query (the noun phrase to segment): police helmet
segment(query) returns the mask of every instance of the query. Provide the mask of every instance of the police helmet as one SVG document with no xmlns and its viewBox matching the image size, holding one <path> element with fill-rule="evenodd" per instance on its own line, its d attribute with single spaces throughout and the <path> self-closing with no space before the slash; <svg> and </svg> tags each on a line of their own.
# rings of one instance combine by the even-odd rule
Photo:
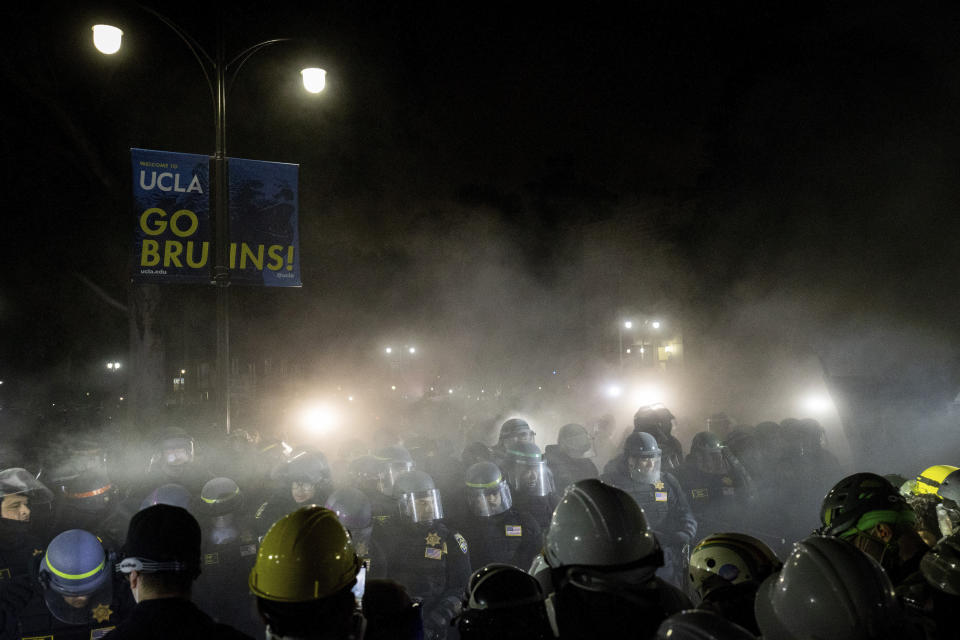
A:
<svg viewBox="0 0 960 640">
<path fill-rule="evenodd" d="M 850 475 L 842 479 L 828 492 L 822 503 L 820 513 L 822 526 L 819 533 L 829 536 L 848 538 L 860 533 L 869 531 L 878 524 L 883 523 L 895 524 L 899 522 L 916 523 L 916 515 L 899 491 L 884 478 L 876 474 L 864 472 Z"/>
<path fill-rule="evenodd" d="M 31 474 L 23 468 L 15 467 L 0 471 L 0 498 L 12 495 L 26 495 L 32 504 L 44 504 L 52 501 L 53 495 L 51 491 Z"/>
<path fill-rule="evenodd" d="M 416 523 L 433 521 L 443 517 L 442 501 L 431 476 L 423 471 L 414 470 L 399 474 L 394 485 L 394 495 L 397 499 L 400 513 L 408 521 Z"/>
<path fill-rule="evenodd" d="M 915 495 L 934 494 L 943 499 L 948 499 L 960 504 L 960 468 L 949 465 L 936 465 L 926 469 L 918 475 L 912 487 L 912 491 Z"/>
<path fill-rule="evenodd" d="M 510 418 L 503 423 L 500 428 L 498 444 L 505 446 L 512 442 L 517 442 L 522 441 L 533 442 L 536 436 L 535 432 L 526 421 L 520 418 Z"/>
<path fill-rule="evenodd" d="M 161 465 L 165 469 L 182 466 L 194 462 L 194 438 L 183 429 L 178 427 L 169 427 L 160 431 L 155 440 L 155 446 Z"/>
<path fill-rule="evenodd" d="M 117 492 L 109 478 L 105 469 L 95 467 L 84 470 L 78 475 L 65 481 L 61 486 L 61 490 L 68 504 L 80 511 L 88 513 L 97 513 L 107 509 L 115 499 Z"/>
<path fill-rule="evenodd" d="M 146 496 L 140 505 L 140 511 L 154 505 L 163 504 L 180 507 L 189 510 L 192 508 L 192 497 L 189 491 L 181 485 L 173 483 L 169 483 L 160 486 L 156 488 Z"/>
<path fill-rule="evenodd" d="M 526 639 L 554 638 L 544 605 L 544 595 L 537 580 L 517 567 L 501 564 L 494 564 L 483 567 L 472 575 L 465 610 L 456 620 L 461 637 L 465 639 L 479 638 Z"/>
<path fill-rule="evenodd" d="M 84 624 L 91 616 L 91 610 L 95 604 L 110 604 L 112 593 L 111 571 L 108 565 L 108 556 L 98 538 L 89 532 L 78 529 L 71 529 L 58 534 L 48 545 L 39 569 L 38 578 L 44 589 L 44 599 L 49 611 L 58 619 L 69 624 Z M 70 606 L 63 597 L 87 599 L 83 606 Z"/>
<path fill-rule="evenodd" d="M 210 516 L 220 516 L 239 511 L 243 504 L 243 496 L 237 483 L 228 477 L 218 477 L 210 480 L 204 484 L 201 493 L 201 509 Z"/>
<path fill-rule="evenodd" d="M 584 426 L 574 423 L 569 423 L 560 428 L 558 436 L 558 444 L 570 455 L 574 457 L 591 457 L 595 455 L 593 451 L 593 440 Z"/>
<path fill-rule="evenodd" d="M 690 554 L 688 574 L 689 580 L 689 593 L 694 601 L 701 601 L 708 592 L 717 586 L 753 581 L 758 583 L 781 568 L 782 563 L 770 547 L 755 537 L 740 533 L 716 533 L 708 536 L 699 542 Z"/>
<path fill-rule="evenodd" d="M 400 445 L 389 445 L 376 450 L 374 454 L 380 464 L 381 491 L 387 495 L 393 495 L 393 488 L 397 477 L 402 473 L 410 471 L 416 467 L 412 456 L 406 448 Z"/>
<path fill-rule="evenodd" d="M 554 569 L 572 566 L 601 567 L 609 568 L 648 565 L 654 570 L 663 564 L 662 552 L 641 508 L 626 492 L 595 479 L 584 479 L 568 486 L 553 514 L 546 536 L 544 555 L 548 565 Z"/>
<path fill-rule="evenodd" d="M 373 522 L 372 513 L 372 507 L 370 501 L 362 491 L 352 487 L 342 487 L 333 491 L 327 499 L 324 506 L 335 513 L 342 524 L 350 531 L 361 530 L 372 526 Z"/>
<path fill-rule="evenodd" d="M 512 504 L 512 498 L 510 487 L 498 466 L 491 462 L 478 462 L 467 469 L 465 476 L 466 495 L 469 508 L 474 515 L 481 517 L 488 517 L 502 513 L 511 508 Z"/>
<path fill-rule="evenodd" d="M 553 478 L 540 449 L 537 445 L 529 441 L 516 441 L 507 446 L 505 464 L 512 489 L 519 494 L 539 496 L 545 496 L 554 492 Z"/>
<path fill-rule="evenodd" d="M 889 577 L 876 561 L 852 545 L 838 539 L 824 536 L 811 536 L 795 544 L 781 571 L 768 577 L 759 588 L 755 604 L 756 618 L 763 637 L 790 640 L 813 638 L 824 640 L 871 640 L 901 637 L 896 630 L 900 627 L 900 610 Z"/>
</svg>

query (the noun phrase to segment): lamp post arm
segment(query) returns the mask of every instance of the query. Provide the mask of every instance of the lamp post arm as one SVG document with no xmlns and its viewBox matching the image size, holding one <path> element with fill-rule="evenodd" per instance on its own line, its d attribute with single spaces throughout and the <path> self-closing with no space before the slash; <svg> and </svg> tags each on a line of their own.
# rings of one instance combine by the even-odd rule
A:
<svg viewBox="0 0 960 640">
<path fill-rule="evenodd" d="M 216 63 L 196 39 L 191 36 L 175 23 L 164 15 L 151 8 L 141 4 L 140 3 L 139 7 L 146 12 L 152 15 L 173 31 L 185 44 L 199 64 L 204 75 L 213 103 L 216 104 L 216 92 L 211 74 L 211 71 L 216 71 Z"/>
<path fill-rule="evenodd" d="M 250 57 L 261 50 L 275 44 L 291 41 L 293 38 L 279 38 L 267 40 L 251 46 L 238 54 L 225 65 L 224 73 L 229 76 L 226 87 L 228 95 L 242 67 Z"/>
</svg>

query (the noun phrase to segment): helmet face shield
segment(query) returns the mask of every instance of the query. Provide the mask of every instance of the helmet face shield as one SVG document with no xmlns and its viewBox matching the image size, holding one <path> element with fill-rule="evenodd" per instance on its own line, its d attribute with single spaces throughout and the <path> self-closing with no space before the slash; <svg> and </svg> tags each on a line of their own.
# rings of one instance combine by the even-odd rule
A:
<svg viewBox="0 0 960 640">
<path fill-rule="evenodd" d="M 415 523 L 432 521 L 443 517 L 442 503 L 438 489 L 429 489 L 429 490 L 404 493 L 399 496 L 398 503 L 401 515 L 410 521 Z"/>
<path fill-rule="evenodd" d="M 660 481 L 661 475 L 661 454 L 658 452 L 654 453 L 648 453 L 628 455 L 627 460 L 629 475 L 634 482 L 654 484 Z"/>
<path fill-rule="evenodd" d="M 93 619 L 93 610 L 104 605 L 110 606 L 112 599 L 112 581 L 108 579 L 97 589 L 91 593 L 85 594 L 68 595 L 57 592 L 54 588 L 44 587 L 44 600 L 47 608 L 52 615 L 62 622 L 72 625 L 84 625 Z"/>
<path fill-rule="evenodd" d="M 553 477 L 544 460 L 520 460 L 514 462 L 511 483 L 517 492 L 525 495 L 540 496 L 545 496 L 554 492 Z"/>
<path fill-rule="evenodd" d="M 729 469 L 727 462 L 722 449 L 711 449 L 700 452 L 698 457 L 697 464 L 698 468 L 703 472 L 709 474 L 720 475 L 728 473 Z"/>
<path fill-rule="evenodd" d="M 512 505 L 512 497 L 509 485 L 501 481 L 492 487 L 482 488 L 467 488 L 467 499 L 470 510 L 475 515 L 481 517 L 488 517 L 502 513 L 509 509 Z"/>
<path fill-rule="evenodd" d="M 161 444 L 161 449 L 162 461 L 165 466 L 181 466 L 192 462 L 194 458 L 194 445 L 192 439 L 182 438 L 164 440 Z"/>
<path fill-rule="evenodd" d="M 395 482 L 397 477 L 402 473 L 413 470 L 413 463 L 404 461 L 390 461 L 385 466 L 379 477 L 380 481 L 378 487 L 381 492 L 387 495 L 392 495 Z"/>
</svg>

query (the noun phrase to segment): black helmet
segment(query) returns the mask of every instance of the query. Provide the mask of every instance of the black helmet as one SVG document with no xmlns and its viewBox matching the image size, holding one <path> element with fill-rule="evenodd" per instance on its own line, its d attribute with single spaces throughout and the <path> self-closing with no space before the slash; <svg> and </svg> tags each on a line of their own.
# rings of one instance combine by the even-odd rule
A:
<svg viewBox="0 0 960 640">
<path fill-rule="evenodd" d="M 351 487 L 343 487 L 332 492 L 326 501 L 324 506 L 335 513 L 340 521 L 348 531 L 360 530 L 372 526 L 372 507 L 369 499 L 361 490 Z"/>
<path fill-rule="evenodd" d="M 536 434 L 530 426 L 525 420 L 518 418 L 510 418 L 501 425 L 499 436 L 498 444 L 505 447 L 514 442 L 533 442 L 535 438 Z"/>
<path fill-rule="evenodd" d="M 498 466 L 491 462 L 480 462 L 471 466 L 465 474 L 466 496 L 469 508 L 474 515 L 481 517 L 488 517 L 505 512 L 512 506 L 512 498 L 510 487 Z"/>
<path fill-rule="evenodd" d="M 880 523 L 915 522 L 916 518 L 915 514 L 897 488 L 881 476 L 873 473 L 863 472 L 845 477 L 830 490 L 822 502 L 820 513 L 822 526 L 820 531 L 823 535 L 845 538 L 868 531 Z"/>
<path fill-rule="evenodd" d="M 394 494 L 397 499 L 401 516 L 410 522 L 418 523 L 431 521 L 443 518 L 443 513 L 441 497 L 430 474 L 417 470 L 402 473 L 398 476 L 394 488 Z"/>
<path fill-rule="evenodd" d="M 960 597 L 960 531 L 942 539 L 928 552 L 922 558 L 920 564 L 920 570 L 926 581 L 935 588 L 945 593 Z"/>
<path fill-rule="evenodd" d="M 593 450 L 593 440 L 587 430 L 582 425 L 575 423 L 570 423 L 561 427 L 558 436 L 558 443 L 565 452 L 573 457 L 591 457 L 594 455 Z"/>
<path fill-rule="evenodd" d="M 91 513 L 97 513 L 106 510 L 116 498 L 117 492 L 110 480 L 105 469 L 93 467 L 86 470 L 76 476 L 65 481 L 61 486 L 64 497 L 70 505 L 80 511 Z"/>
<path fill-rule="evenodd" d="M 715 433 L 704 431 L 696 434 L 693 439 L 688 457 L 694 461 L 701 470 L 707 473 L 720 474 L 727 472 L 727 466 L 723 451 L 724 447 L 719 436 Z"/>
<path fill-rule="evenodd" d="M 662 450 L 653 435 L 643 431 L 637 431 L 629 435 L 624 444 L 624 451 L 628 456 L 655 457 L 662 455 Z"/>
<path fill-rule="evenodd" d="M 389 445 L 375 451 L 374 455 L 380 463 L 380 479 L 381 491 L 387 495 L 392 495 L 395 481 L 400 474 L 411 471 L 416 467 L 414 461 L 408 450 L 400 445 Z"/>
<path fill-rule="evenodd" d="M 201 503 L 200 507 L 208 516 L 220 516 L 239 511 L 243 504 L 243 496 L 237 483 L 228 477 L 219 477 L 212 479 L 205 483 L 201 491 Z"/>
<path fill-rule="evenodd" d="M 469 593 L 464 613 L 457 618 L 458 628 L 462 638 L 538 639 L 554 638 L 544 605 L 544 595 L 536 579 L 519 568 L 502 564 L 494 564 L 482 568 L 471 575 Z"/>
</svg>

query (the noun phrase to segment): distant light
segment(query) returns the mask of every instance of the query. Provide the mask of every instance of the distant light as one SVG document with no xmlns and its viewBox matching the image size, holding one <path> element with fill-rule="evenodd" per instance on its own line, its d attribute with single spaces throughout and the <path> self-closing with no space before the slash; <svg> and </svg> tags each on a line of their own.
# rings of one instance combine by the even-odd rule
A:
<svg viewBox="0 0 960 640">
<path fill-rule="evenodd" d="M 391 390 L 395 391 L 396 390 L 396 386 L 395 385 L 391 385 Z"/>
<path fill-rule="evenodd" d="M 124 401 L 124 397 L 120 396 L 122 397 L 119 397 L 119 401 L 122 401 L 120 402 Z"/>
<path fill-rule="evenodd" d="M 554 376 L 558 375 L 558 370 L 553 370 L 552 373 Z"/>
<path fill-rule="evenodd" d="M 120 368 L 121 366 L 122 365 L 118 362 L 114 362 L 114 367 L 113 367 L 115 370 Z"/>
<path fill-rule="evenodd" d="M 645 348 L 643 347 L 642 346 L 639 350 L 640 353 L 643 354 L 645 353 Z"/>
<path fill-rule="evenodd" d="M 636 389 L 632 392 L 631 399 L 633 404 L 637 406 L 647 406 L 661 403 L 666 404 L 663 390 L 655 385 L 647 385 Z"/>
<path fill-rule="evenodd" d="M 354 396 L 348 396 L 348 400 L 349 402 L 353 402 L 354 400 Z"/>
<path fill-rule="evenodd" d="M 655 329 L 659 329 L 661 325 L 662 324 L 658 321 L 655 321 L 651 323 L 652 328 Z"/>
<path fill-rule="evenodd" d="M 326 71 L 319 68 L 306 68 L 301 71 L 304 87 L 308 92 L 316 94 L 322 92 L 325 86 L 325 77 Z"/>
<path fill-rule="evenodd" d="M 801 399 L 800 405 L 804 411 L 814 414 L 821 415 L 834 410 L 834 404 L 830 396 L 824 393 L 811 393 Z"/>
<path fill-rule="evenodd" d="M 120 50 L 123 32 L 119 28 L 109 25 L 100 24 L 92 26 L 93 36 L 93 42 L 96 49 L 102 53 L 108 55 L 114 54 Z"/>
<path fill-rule="evenodd" d="M 483 389 L 481 389 L 481 394 L 485 393 L 485 390 Z M 2 384 L 2 381 L 0 381 L 0 384 Z"/>
<path fill-rule="evenodd" d="M 386 347 L 385 349 L 385 353 L 387 354 L 391 354 L 392 352 L 392 348 L 390 347 Z"/>
<path fill-rule="evenodd" d="M 106 364 L 106 368 L 112 370 L 113 368 L 113 363 L 111 362 L 109 362 Z"/>
<path fill-rule="evenodd" d="M 632 329 L 633 324 L 632 321 L 625 321 L 624 324 L 624 328 L 628 329 Z"/>
<path fill-rule="evenodd" d="M 538 390 L 542 390 L 542 386 L 538 386 Z"/>
<path fill-rule="evenodd" d="M 411 354 L 415 354 L 416 352 L 416 348 L 414 347 L 409 347 L 408 352 Z"/>
<path fill-rule="evenodd" d="M 453 389 L 451 388 L 452 389 L 448 389 L 448 394 L 453 394 Z"/>
<path fill-rule="evenodd" d="M 627 348 L 626 351 L 627 354 L 631 354 L 632 350 L 629 348 Z"/>
<path fill-rule="evenodd" d="M 315 433 L 322 433 L 328 431 L 335 426 L 338 420 L 337 414 L 330 405 L 322 404 L 317 404 L 306 408 L 301 412 L 300 419 L 302 426 Z"/>
<path fill-rule="evenodd" d="M 666 345 L 665 348 L 665 352 L 670 353 L 671 353 L 675 350 L 674 349 L 673 345 Z"/>
<path fill-rule="evenodd" d="M 622 393 L 622 388 L 618 385 L 609 385 L 606 390 L 606 394 L 608 397 L 615 398 L 620 397 Z"/>
</svg>

